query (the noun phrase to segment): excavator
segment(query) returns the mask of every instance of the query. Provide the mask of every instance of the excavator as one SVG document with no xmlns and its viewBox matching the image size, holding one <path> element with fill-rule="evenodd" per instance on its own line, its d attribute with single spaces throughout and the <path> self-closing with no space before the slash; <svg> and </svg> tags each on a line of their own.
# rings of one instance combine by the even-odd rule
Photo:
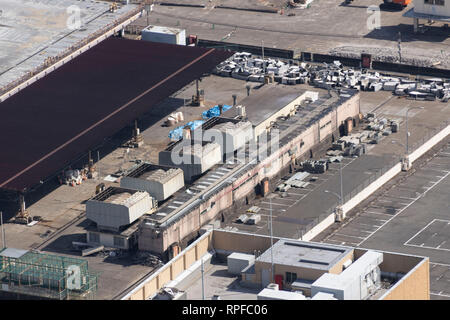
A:
<svg viewBox="0 0 450 320">
<path fill-rule="evenodd" d="M 385 5 L 388 6 L 404 8 L 410 4 L 413 0 L 383 0 Z M 349 4 L 353 2 L 353 0 L 345 0 L 344 4 Z"/>
<path fill-rule="evenodd" d="M 413 0 L 384 0 L 384 4 L 387 5 L 392 6 L 396 6 L 404 8 L 409 5 L 412 1 Z"/>
</svg>

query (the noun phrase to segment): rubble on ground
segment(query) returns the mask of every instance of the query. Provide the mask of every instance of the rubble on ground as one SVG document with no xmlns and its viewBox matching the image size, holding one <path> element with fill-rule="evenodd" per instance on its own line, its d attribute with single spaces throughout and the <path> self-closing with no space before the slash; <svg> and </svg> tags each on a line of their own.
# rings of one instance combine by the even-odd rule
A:
<svg viewBox="0 0 450 320">
<path fill-rule="evenodd" d="M 384 75 L 364 69 L 358 70 L 344 67 L 340 61 L 336 61 L 313 66 L 304 62 L 298 63 L 283 61 L 279 59 L 267 58 L 263 59 L 246 52 L 238 52 L 215 68 L 214 73 L 221 76 L 231 77 L 247 81 L 265 83 L 265 76 L 277 83 L 292 85 L 307 83 L 316 87 L 327 89 L 349 88 L 364 91 L 391 91 L 395 95 L 417 100 L 434 100 L 439 99 L 443 102 L 448 102 L 450 98 L 450 81 L 439 78 L 428 78 L 412 80 L 406 77 Z"/>
</svg>

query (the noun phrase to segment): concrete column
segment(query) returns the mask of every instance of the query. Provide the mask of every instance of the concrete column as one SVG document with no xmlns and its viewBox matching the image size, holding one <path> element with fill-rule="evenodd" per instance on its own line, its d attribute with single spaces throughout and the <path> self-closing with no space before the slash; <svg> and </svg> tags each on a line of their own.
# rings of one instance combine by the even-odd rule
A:
<svg viewBox="0 0 450 320">
<path fill-rule="evenodd" d="M 418 31 L 419 19 L 417 18 L 413 18 L 414 28 L 414 33 L 417 33 Z"/>
<path fill-rule="evenodd" d="M 336 207 L 335 217 L 335 221 L 338 222 L 339 222 L 343 221 L 346 217 L 345 213 L 343 211 L 342 205 L 341 207 L 340 205 Z"/>
<path fill-rule="evenodd" d="M 408 171 L 411 167 L 411 163 L 410 159 L 408 155 L 406 155 L 402 157 L 401 162 L 401 167 L 402 171 Z"/>
</svg>

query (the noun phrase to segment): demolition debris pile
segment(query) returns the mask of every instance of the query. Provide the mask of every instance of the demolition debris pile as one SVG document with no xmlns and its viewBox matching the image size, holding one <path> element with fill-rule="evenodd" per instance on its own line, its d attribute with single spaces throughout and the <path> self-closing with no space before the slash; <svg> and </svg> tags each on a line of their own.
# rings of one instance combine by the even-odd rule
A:
<svg viewBox="0 0 450 320">
<path fill-rule="evenodd" d="M 269 58 L 265 59 L 254 57 L 248 52 L 238 52 L 215 68 L 214 73 L 221 76 L 231 77 L 252 82 L 268 83 L 275 82 L 283 84 L 292 85 L 307 83 L 317 87 L 326 89 L 343 88 L 350 88 L 365 91 L 377 91 L 382 90 L 391 91 L 396 95 L 418 100 L 434 100 L 439 99 L 443 102 L 448 102 L 450 98 L 450 81 L 439 78 L 429 78 L 412 80 L 406 77 L 391 76 L 369 71 L 365 69 L 357 70 L 350 68 L 345 68 L 338 60 L 330 64 L 312 65 L 303 62 L 296 64 L 291 61 L 287 62 L 277 59 Z"/>
<path fill-rule="evenodd" d="M 363 47 L 363 48 L 355 46 L 341 46 L 330 50 L 328 54 L 348 58 L 352 58 L 356 59 L 360 58 L 362 53 L 370 54 L 372 58 L 378 61 L 392 63 L 402 63 L 416 66 L 429 67 L 439 66 L 446 69 L 450 68 L 450 53 L 439 50 L 434 50 L 430 48 L 425 49 L 417 48 L 407 48 L 409 47 L 402 48 L 401 59 L 397 48 Z"/>
</svg>

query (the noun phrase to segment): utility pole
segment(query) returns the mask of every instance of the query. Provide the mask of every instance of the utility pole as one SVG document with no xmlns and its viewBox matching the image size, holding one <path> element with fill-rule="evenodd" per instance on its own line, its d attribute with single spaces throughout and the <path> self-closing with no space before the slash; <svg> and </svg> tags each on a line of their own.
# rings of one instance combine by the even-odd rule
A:
<svg viewBox="0 0 450 320">
<path fill-rule="evenodd" d="M 204 285 L 204 271 L 203 260 L 203 256 L 201 259 L 201 275 L 202 291 L 202 300 L 205 300 Z"/>
<path fill-rule="evenodd" d="M 263 73 L 265 76 L 265 68 L 264 53 L 264 42 L 262 39 L 262 52 L 263 68 Z"/>
<path fill-rule="evenodd" d="M 424 109 L 424 107 L 423 106 L 420 106 L 416 107 L 411 107 L 407 109 L 406 114 L 406 156 L 410 155 L 409 154 L 409 135 L 410 135 L 408 127 L 408 114 L 410 110 L 415 109 Z"/>
<path fill-rule="evenodd" d="M 147 20 L 147 28 L 149 25 L 149 13 L 154 10 L 153 9 L 154 4 L 150 4 L 150 1 L 147 1 L 145 6 L 147 17 L 146 16 Z"/>
<path fill-rule="evenodd" d="M 4 228 L 3 219 L 3 213 L 4 212 L 0 211 L 0 221 L 2 232 L 2 243 L 3 249 L 6 248 L 6 240 Z"/>
<path fill-rule="evenodd" d="M 271 267 L 272 279 L 272 283 L 274 283 L 274 269 L 273 252 L 273 232 L 272 215 L 272 202 L 270 197 L 270 230 L 271 248 Z"/>
<path fill-rule="evenodd" d="M 342 159 L 340 162 L 340 171 L 339 169 L 340 173 L 340 193 L 341 207 L 342 207 L 344 203 L 343 190 L 343 186 L 342 169 Z"/>
</svg>

